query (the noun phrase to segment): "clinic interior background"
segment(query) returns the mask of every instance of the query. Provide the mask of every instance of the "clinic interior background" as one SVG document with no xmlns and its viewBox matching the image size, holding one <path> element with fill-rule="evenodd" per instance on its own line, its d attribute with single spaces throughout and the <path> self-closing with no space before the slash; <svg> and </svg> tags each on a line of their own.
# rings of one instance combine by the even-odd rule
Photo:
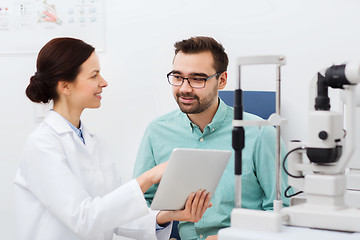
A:
<svg viewBox="0 0 360 240">
<path fill-rule="evenodd" d="M 124 182 L 130 180 L 138 146 L 147 125 L 151 120 L 177 107 L 166 79 L 166 75 L 171 69 L 174 42 L 193 36 L 204 35 L 213 37 L 223 44 L 229 56 L 228 83 L 227 90 L 234 90 L 237 73 L 236 58 L 242 56 L 276 54 L 286 55 L 287 65 L 282 68 L 282 116 L 288 119 L 288 123 L 282 130 L 282 136 L 286 142 L 292 139 L 306 140 L 309 87 L 312 77 L 322 68 L 360 57 L 359 1 L 355 0 L 338 1 L 334 0 L 246 0 L 179 0 L 175 1 L 163 0 L 139 0 L 127 1 L 105 0 L 105 50 L 99 53 L 104 78 L 108 81 L 109 85 L 103 92 L 102 107 L 96 110 L 85 110 L 82 119 L 88 128 L 99 134 L 107 141 L 116 162 L 119 174 Z M 1 110 L 0 127 L 0 224 L 1 228 L 0 239 L 15 239 L 13 187 L 12 183 L 26 138 L 38 124 L 39 107 L 27 99 L 24 92 L 30 77 L 34 73 L 37 54 L 0 54 L 0 63 L 2 87 L 0 97 Z M 244 68 L 242 86 L 244 90 L 275 91 L 275 66 L 254 66 Z M 338 92 L 331 92 L 333 106 L 337 107 Z M 6 33 L 0 31 L 0 44 L 2 35 Z M 33 38 L 37 36 L 25 36 Z"/>
</svg>

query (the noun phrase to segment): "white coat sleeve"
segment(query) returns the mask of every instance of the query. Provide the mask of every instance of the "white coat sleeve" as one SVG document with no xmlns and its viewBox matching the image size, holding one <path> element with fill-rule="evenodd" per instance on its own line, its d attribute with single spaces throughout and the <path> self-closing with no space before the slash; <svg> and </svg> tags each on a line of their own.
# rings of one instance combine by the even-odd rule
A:
<svg viewBox="0 0 360 240">
<path fill-rule="evenodd" d="M 65 225 L 78 235 L 84 238 L 106 231 L 112 231 L 117 227 L 142 216 L 147 215 L 149 211 L 140 188 L 135 179 L 102 197 L 96 197 L 92 198 L 85 190 L 77 178 L 73 175 L 68 166 L 65 159 L 64 150 L 59 140 L 54 135 L 37 135 L 30 138 L 26 145 L 22 165 L 23 172 L 27 180 L 28 188 L 33 193 L 49 212 L 59 219 Z"/>
<path fill-rule="evenodd" d="M 150 214 L 139 218 L 121 226 L 116 229 L 115 232 L 118 236 L 119 235 L 135 239 L 160 240 L 168 240 L 170 236 L 172 228 L 172 222 L 165 228 L 161 230 L 156 231 L 156 217 L 159 211 L 150 210 Z"/>
</svg>

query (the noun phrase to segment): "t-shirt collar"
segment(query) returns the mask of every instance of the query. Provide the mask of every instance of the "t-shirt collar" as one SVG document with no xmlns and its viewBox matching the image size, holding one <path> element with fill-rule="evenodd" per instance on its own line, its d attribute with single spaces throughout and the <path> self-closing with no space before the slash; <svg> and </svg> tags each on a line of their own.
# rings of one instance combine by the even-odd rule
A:
<svg viewBox="0 0 360 240">
<path fill-rule="evenodd" d="M 227 106 L 226 105 L 219 97 L 219 105 L 217 110 L 210 124 L 209 124 L 205 127 L 204 131 L 204 133 L 206 128 L 209 128 L 210 132 L 212 132 L 216 130 L 224 121 L 226 117 Z M 187 120 L 190 126 L 192 132 L 194 132 L 194 128 L 198 127 L 193 123 L 191 121 L 185 113 L 185 115 Z"/>
</svg>

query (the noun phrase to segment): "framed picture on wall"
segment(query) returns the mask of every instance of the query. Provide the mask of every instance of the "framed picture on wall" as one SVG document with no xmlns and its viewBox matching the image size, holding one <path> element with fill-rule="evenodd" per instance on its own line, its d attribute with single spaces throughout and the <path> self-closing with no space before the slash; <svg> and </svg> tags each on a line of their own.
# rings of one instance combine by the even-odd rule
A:
<svg viewBox="0 0 360 240">
<path fill-rule="evenodd" d="M 104 0 L 0 0 L 0 53 L 37 53 L 43 45 L 51 39 L 57 37 L 70 37 L 79 38 L 93 45 L 99 51 L 104 51 L 105 46 L 104 39 Z"/>
</svg>

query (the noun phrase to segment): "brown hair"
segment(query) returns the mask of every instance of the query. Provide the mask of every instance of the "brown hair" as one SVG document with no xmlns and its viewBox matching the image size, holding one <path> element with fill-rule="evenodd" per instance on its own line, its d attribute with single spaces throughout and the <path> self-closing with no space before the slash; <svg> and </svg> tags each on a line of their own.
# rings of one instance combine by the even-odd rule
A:
<svg viewBox="0 0 360 240">
<path fill-rule="evenodd" d="M 30 78 L 30 82 L 26 89 L 26 94 L 29 99 L 34 102 L 41 103 L 39 102 L 47 103 L 51 100 L 56 100 L 58 96 L 56 89 L 58 82 L 61 81 L 73 82 L 80 71 L 80 66 L 88 59 L 95 49 L 90 45 L 78 39 L 70 38 L 55 38 L 48 42 L 39 52 L 37 60 L 37 72 Z"/>
<path fill-rule="evenodd" d="M 189 53 L 198 53 L 208 51 L 212 53 L 214 60 L 214 66 L 213 66 L 217 73 L 221 73 L 227 70 L 228 62 L 228 57 L 223 46 L 211 37 L 197 36 L 199 37 L 192 37 L 188 39 L 177 42 L 174 44 L 175 50 L 175 55 L 180 51 L 186 54 Z"/>
</svg>

